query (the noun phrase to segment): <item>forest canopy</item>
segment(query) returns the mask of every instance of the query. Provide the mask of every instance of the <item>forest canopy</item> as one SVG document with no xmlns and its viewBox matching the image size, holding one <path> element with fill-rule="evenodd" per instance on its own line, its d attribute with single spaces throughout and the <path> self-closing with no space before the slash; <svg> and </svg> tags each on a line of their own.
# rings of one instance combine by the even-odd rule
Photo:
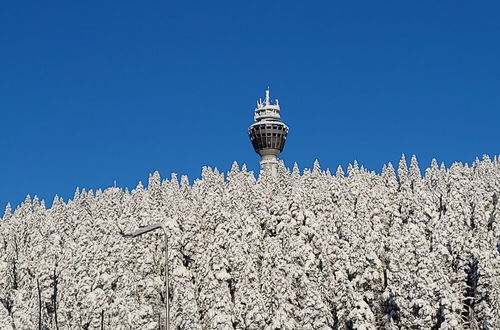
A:
<svg viewBox="0 0 500 330">
<path fill-rule="evenodd" d="M 435 161 L 422 173 L 415 157 L 408 163 L 403 156 L 396 170 L 390 163 L 378 174 L 361 167 L 355 162 L 344 171 L 340 166 L 334 174 L 321 169 L 317 161 L 312 169 L 286 168 L 280 163 L 277 178 L 264 173 L 260 178 L 235 163 L 227 174 L 205 167 L 200 178 L 190 184 L 187 177 L 162 179 L 157 171 L 150 175 L 146 188 L 140 183 L 131 191 L 115 187 L 95 191 L 77 190 L 73 198 L 65 202 L 56 196 L 49 209 L 37 198 L 28 197 L 14 212 L 8 204 L 0 225 L 0 328 L 5 330 L 38 329 L 158 329 L 165 315 L 163 234 L 157 231 L 132 239 L 123 235 L 143 226 L 162 221 L 168 231 L 171 321 L 174 329 L 266 329 L 500 329 L 500 218 L 498 202 L 500 194 L 500 160 L 486 156 L 470 165 L 455 162 L 449 169 Z"/>
</svg>

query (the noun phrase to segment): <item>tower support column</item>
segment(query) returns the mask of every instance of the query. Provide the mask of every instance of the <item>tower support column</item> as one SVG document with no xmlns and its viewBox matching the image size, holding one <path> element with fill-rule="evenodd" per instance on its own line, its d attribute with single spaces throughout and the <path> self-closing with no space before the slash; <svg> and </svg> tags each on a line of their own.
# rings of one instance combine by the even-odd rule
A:
<svg viewBox="0 0 500 330">
<path fill-rule="evenodd" d="M 273 177 L 277 177 L 278 173 L 278 160 L 276 156 L 274 155 L 263 155 L 260 161 L 261 175 L 265 172 L 270 172 Z"/>
</svg>

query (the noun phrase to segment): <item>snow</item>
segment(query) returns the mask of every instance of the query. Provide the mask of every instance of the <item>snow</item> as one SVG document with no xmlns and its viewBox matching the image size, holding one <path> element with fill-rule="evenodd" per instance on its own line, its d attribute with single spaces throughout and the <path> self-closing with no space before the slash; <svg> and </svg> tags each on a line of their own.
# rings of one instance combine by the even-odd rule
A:
<svg viewBox="0 0 500 330">
<path fill-rule="evenodd" d="M 122 236 L 142 226 L 163 222 L 169 234 L 170 312 L 173 329 L 428 329 L 500 329 L 500 226 L 498 201 L 500 194 L 500 161 L 488 157 L 475 161 L 471 166 L 455 163 L 448 170 L 433 160 L 429 168 L 421 172 L 416 157 L 412 157 L 409 166 L 403 156 L 396 170 L 391 164 L 385 165 L 380 175 L 367 170 L 355 162 L 345 170 L 339 167 L 333 176 L 315 161 L 311 170 L 286 169 L 281 162 L 277 178 L 264 175 L 257 181 L 252 173 L 235 163 L 227 175 L 208 168 L 202 169 L 202 177 L 191 184 L 186 176 L 163 180 L 157 172 L 150 175 L 146 188 L 141 183 L 131 192 L 115 187 L 98 192 L 78 190 L 72 200 L 65 202 L 56 196 L 52 207 L 47 209 L 42 201 L 29 197 L 13 212 L 9 204 L 0 223 L 0 329 L 156 329 L 165 319 L 163 231 L 157 231 L 132 239 Z"/>
</svg>

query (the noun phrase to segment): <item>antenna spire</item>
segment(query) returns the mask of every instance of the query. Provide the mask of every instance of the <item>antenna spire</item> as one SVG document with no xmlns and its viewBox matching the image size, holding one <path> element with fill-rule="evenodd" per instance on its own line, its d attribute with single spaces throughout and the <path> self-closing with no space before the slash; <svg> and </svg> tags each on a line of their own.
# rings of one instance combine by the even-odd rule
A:
<svg viewBox="0 0 500 330">
<path fill-rule="evenodd" d="M 268 105 L 270 104 L 270 90 L 269 86 L 268 86 L 265 92 L 265 104 Z"/>
</svg>

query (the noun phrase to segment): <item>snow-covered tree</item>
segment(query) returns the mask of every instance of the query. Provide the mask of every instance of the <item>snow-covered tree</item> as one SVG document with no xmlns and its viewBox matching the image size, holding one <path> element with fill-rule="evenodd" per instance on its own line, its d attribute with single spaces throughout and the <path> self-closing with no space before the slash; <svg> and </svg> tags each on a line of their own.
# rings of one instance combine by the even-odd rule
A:
<svg viewBox="0 0 500 330">
<path fill-rule="evenodd" d="M 57 330 L 68 329 L 160 329 L 165 320 L 165 304 L 170 301 L 171 326 L 176 329 L 230 329 L 247 330 L 308 329 L 500 329 L 500 160 L 486 156 L 470 165 L 455 163 L 448 168 L 433 160 L 429 168 L 421 170 L 415 155 L 408 163 L 403 155 L 397 170 L 389 162 L 378 175 L 354 162 L 345 171 L 339 166 L 333 176 L 316 161 L 311 168 L 301 171 L 297 164 L 290 171 L 280 162 L 277 178 L 265 173 L 256 180 L 253 173 L 235 163 L 226 175 L 216 169 L 204 168 L 201 177 L 190 184 L 188 177 L 173 175 L 167 181 L 157 172 L 150 174 L 146 188 L 140 183 L 131 191 L 115 187 L 94 191 L 78 189 L 71 200 L 65 201 L 56 196 L 50 208 L 37 198 L 29 197 L 14 210 L 8 204 L 0 223 L 0 329 L 12 330 L 29 329 Z M 132 239 L 124 235 L 142 226 L 162 221 L 167 231 L 170 296 L 165 295 L 165 249 L 163 232 L 157 231 Z"/>
</svg>

